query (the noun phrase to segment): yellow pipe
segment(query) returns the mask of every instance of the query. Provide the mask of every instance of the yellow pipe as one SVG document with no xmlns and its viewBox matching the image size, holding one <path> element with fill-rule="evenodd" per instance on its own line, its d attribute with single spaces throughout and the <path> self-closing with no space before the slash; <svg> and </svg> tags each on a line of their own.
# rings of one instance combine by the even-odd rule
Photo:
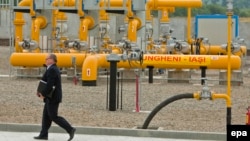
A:
<svg viewBox="0 0 250 141">
<path fill-rule="evenodd" d="M 84 15 L 85 15 L 83 10 L 81 9 L 83 9 L 82 4 L 83 1 L 81 0 L 79 2 L 78 10 L 78 14 L 80 18 L 79 34 L 79 37 L 80 41 L 87 41 L 88 35 L 88 30 L 94 27 L 94 19 L 92 17 L 88 16 L 85 17 Z"/>
<path fill-rule="evenodd" d="M 239 47 L 241 48 L 241 51 L 243 55 L 246 55 L 247 53 L 247 48 L 248 47 L 244 46 Z"/>
<path fill-rule="evenodd" d="M 80 18 L 80 22 L 79 33 L 79 39 L 82 41 L 87 41 L 88 35 L 88 30 L 94 27 L 94 19 L 92 17 L 88 16 L 87 16 L 83 18 Z"/>
<path fill-rule="evenodd" d="M 202 7 L 202 0 L 149 0 L 148 2 L 150 7 L 152 8 L 150 9 L 158 9 L 160 7 Z"/>
<path fill-rule="evenodd" d="M 129 19 L 128 30 L 128 39 L 132 42 L 136 42 L 137 40 L 137 31 L 140 27 L 141 29 L 142 24 L 140 19 L 136 17 L 132 19 Z"/>
<path fill-rule="evenodd" d="M 78 7 L 78 13 L 79 17 L 83 17 L 85 15 L 83 10 L 81 9 L 83 9 L 83 5 L 82 4 L 83 0 L 79 0 Z"/>
<path fill-rule="evenodd" d="M 229 95 L 225 94 L 212 94 L 212 100 L 219 99 L 225 99 L 226 101 L 226 103 L 227 107 L 231 107 L 231 99 Z"/>
<path fill-rule="evenodd" d="M 10 63 L 14 66 L 35 67 L 42 67 L 45 63 L 46 55 L 47 57 L 48 53 L 12 53 L 12 54 L 10 58 Z M 73 67 L 72 62 L 72 57 L 75 57 L 76 59 L 76 66 L 81 68 L 86 55 L 85 54 L 75 53 L 55 53 L 56 57 L 57 55 L 58 62 L 57 60 L 57 65 L 60 67 Z"/>
<path fill-rule="evenodd" d="M 134 14 L 132 10 L 132 0 L 127 0 L 126 5 L 128 10 L 127 13 L 127 17 L 130 18 L 134 17 Z"/>
<path fill-rule="evenodd" d="M 58 12 L 57 15 L 56 20 L 60 20 L 65 21 L 68 19 L 65 13 L 63 12 Z"/>
<path fill-rule="evenodd" d="M 163 22 L 167 22 L 168 23 L 170 21 L 168 16 L 169 12 L 168 14 L 168 9 L 166 8 L 164 8 L 160 11 L 162 11 L 162 13 L 160 21 L 162 23 Z"/>
<path fill-rule="evenodd" d="M 86 81 L 97 80 L 98 63 L 98 57 L 100 56 L 96 55 L 87 55 L 87 56 L 82 66 L 82 80 Z"/>
<path fill-rule="evenodd" d="M 146 3 L 146 12 L 145 10 L 146 16 L 146 21 L 148 21 L 152 22 L 153 19 L 151 13 L 151 8 L 150 10 L 149 5 L 150 4 Z"/>
<path fill-rule="evenodd" d="M 99 10 L 99 20 L 102 21 L 102 20 L 106 21 L 110 20 L 110 18 L 108 14 L 107 14 L 105 10 Z"/>
<path fill-rule="evenodd" d="M 201 44 L 200 49 L 200 54 L 206 55 L 204 54 L 215 55 L 227 55 L 228 53 L 228 51 L 222 48 L 221 45 L 212 45 L 210 46 L 206 45 L 206 46 L 203 44 Z M 245 54 L 246 54 L 246 48 L 245 46 L 241 46 L 239 51 L 237 52 L 233 52 L 232 54 L 234 55 L 241 56 Z"/>
<path fill-rule="evenodd" d="M 54 0 L 52 4 L 52 5 L 57 7 L 58 6 L 75 6 L 75 0 Z"/>
<path fill-rule="evenodd" d="M 123 0 L 101 0 L 99 4 L 101 8 L 102 7 L 110 7 L 108 6 L 113 7 L 122 7 L 123 5 Z"/>
<path fill-rule="evenodd" d="M 193 40 L 192 42 L 191 31 L 192 27 L 191 20 L 191 9 L 192 8 L 188 7 L 187 11 L 188 9 L 187 14 L 188 12 L 187 16 L 188 14 L 187 21 L 187 42 L 190 44 L 192 44 Z"/>
<path fill-rule="evenodd" d="M 200 100 L 200 93 L 196 92 L 198 93 L 193 93 L 193 97 L 198 100 Z"/>
<path fill-rule="evenodd" d="M 207 67 L 207 69 L 227 69 L 227 64 L 228 60 L 227 56 L 217 55 L 181 55 L 175 54 L 177 55 L 163 54 L 145 54 L 143 60 L 143 64 L 138 63 L 138 61 L 121 61 L 117 64 L 118 68 L 146 68 L 147 66 L 151 66 L 157 68 L 183 68 L 198 69 L 202 66 Z M 44 53 L 12 53 L 10 60 L 11 65 L 15 66 L 38 67 L 42 66 L 44 62 L 44 57 L 48 54 Z M 68 63 L 71 62 L 71 56 L 75 56 L 78 61 L 77 66 L 81 67 L 84 59 L 86 55 L 84 54 L 70 54 L 56 53 L 58 60 L 58 65 L 61 67 L 70 67 L 72 66 Z M 95 55 L 98 60 L 98 66 L 102 68 L 109 68 L 109 63 L 107 60 L 107 56 L 110 54 L 97 54 Z M 232 70 L 236 69 L 240 69 L 241 62 L 241 58 L 238 56 L 231 56 L 231 61 L 230 61 Z M 93 65 L 93 63 L 89 63 Z"/>
<path fill-rule="evenodd" d="M 40 29 L 42 29 L 46 27 L 47 23 L 47 21 L 45 17 L 43 16 L 39 16 L 37 17 L 32 19 L 32 23 L 31 28 L 32 26 L 31 33 L 31 39 L 37 41 L 39 44 Z"/>
<path fill-rule="evenodd" d="M 34 9 L 33 5 L 34 7 L 34 0 L 31 0 L 30 9 L 30 16 L 32 17 L 36 15 L 36 12 L 32 9 Z"/>
<path fill-rule="evenodd" d="M 231 59 L 231 36 L 232 38 L 231 34 L 232 34 L 231 32 L 232 28 L 231 30 L 232 26 L 231 28 L 232 24 L 232 13 L 230 12 L 227 13 L 228 17 L 228 26 L 227 24 L 228 30 L 228 48 L 227 46 L 228 56 L 227 54 L 229 62 Z M 228 85 L 227 89 L 227 93 L 230 99 L 231 97 L 231 64 L 230 62 L 226 63 L 228 64 L 227 73 L 227 87 Z M 228 107 L 232 107 L 230 106 L 232 105 L 228 106 Z"/>
<path fill-rule="evenodd" d="M 22 48 L 18 46 L 20 45 L 18 43 L 23 40 L 23 30 L 22 28 L 25 23 L 25 21 L 23 17 L 23 14 L 20 12 L 16 12 L 14 23 L 15 27 L 15 52 L 22 52 Z M 18 6 L 22 7 L 23 6 L 30 6 L 31 0 L 21 0 L 23 1 L 19 2 Z"/>
<path fill-rule="evenodd" d="M 57 20 L 58 10 L 53 10 L 52 13 L 52 39 L 55 39 L 56 37 L 56 32 Z"/>
</svg>

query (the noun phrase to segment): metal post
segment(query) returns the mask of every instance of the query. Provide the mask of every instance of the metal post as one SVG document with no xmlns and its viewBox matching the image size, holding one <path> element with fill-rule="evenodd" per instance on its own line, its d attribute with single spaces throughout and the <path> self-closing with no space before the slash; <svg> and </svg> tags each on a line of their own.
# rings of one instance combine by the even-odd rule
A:
<svg viewBox="0 0 250 141">
<path fill-rule="evenodd" d="M 153 68 L 155 67 L 150 66 L 148 67 L 149 71 L 149 83 L 153 83 Z"/>
<path fill-rule="evenodd" d="M 204 85 L 205 83 L 206 71 L 206 67 L 201 67 L 201 85 Z"/>
<path fill-rule="evenodd" d="M 108 76 L 109 74 L 108 69 L 106 73 L 107 77 L 107 90 L 106 103 L 106 109 L 108 109 L 109 105 L 108 106 L 109 100 L 109 93 L 108 95 L 109 91 L 109 77 Z"/>
<path fill-rule="evenodd" d="M 117 109 L 119 109 L 119 89 L 120 85 L 119 83 L 120 79 L 119 81 L 120 77 L 120 73 L 118 71 L 117 74 Z"/>
<path fill-rule="evenodd" d="M 116 111 L 116 105 L 117 107 L 116 102 L 117 102 L 116 99 L 117 101 L 116 96 L 117 96 L 116 93 L 116 82 L 117 66 L 117 61 L 110 61 L 110 86 L 109 101 L 109 110 L 112 111 Z"/>
<path fill-rule="evenodd" d="M 122 94 L 123 88 L 123 71 L 121 71 L 121 111 L 123 107 L 122 108 L 123 101 L 122 103 L 123 97 L 123 92 Z"/>
</svg>

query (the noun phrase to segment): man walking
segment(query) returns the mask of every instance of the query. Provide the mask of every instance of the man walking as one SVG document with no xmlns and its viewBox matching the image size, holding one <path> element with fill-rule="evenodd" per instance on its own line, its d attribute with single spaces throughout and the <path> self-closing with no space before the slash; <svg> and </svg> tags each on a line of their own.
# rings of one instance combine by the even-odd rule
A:
<svg viewBox="0 0 250 141">
<path fill-rule="evenodd" d="M 42 120 L 42 128 L 40 132 L 39 136 L 34 137 L 34 139 L 43 140 L 48 140 L 48 131 L 51 126 L 53 120 L 53 122 L 54 122 L 64 129 L 69 133 L 69 137 L 68 141 L 70 141 L 73 139 L 76 129 L 71 126 L 68 121 L 67 121 L 62 117 L 58 116 L 58 110 L 59 104 L 62 100 L 62 93 L 61 78 L 60 71 L 56 65 L 57 59 L 56 55 L 54 54 L 49 54 L 46 58 L 46 63 L 47 69 L 45 73 L 41 79 L 47 83 L 46 87 L 41 91 L 43 92 L 37 92 L 37 96 L 43 99 L 44 103 L 43 115 Z M 54 86 L 54 90 L 51 97 L 50 93 L 53 89 Z"/>
</svg>

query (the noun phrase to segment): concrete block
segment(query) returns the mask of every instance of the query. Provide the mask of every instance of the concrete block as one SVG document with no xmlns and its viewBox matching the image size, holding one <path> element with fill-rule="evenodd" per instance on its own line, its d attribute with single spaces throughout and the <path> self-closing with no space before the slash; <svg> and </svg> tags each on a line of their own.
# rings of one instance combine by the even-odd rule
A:
<svg viewBox="0 0 250 141">
<path fill-rule="evenodd" d="M 37 77 L 41 76 L 41 73 L 39 72 L 41 72 L 39 68 L 18 68 L 17 71 L 17 76 L 20 77 L 18 76 L 23 77 Z"/>
<path fill-rule="evenodd" d="M 240 70 L 232 70 L 231 73 L 231 85 L 234 86 L 239 86 L 243 84 L 243 72 Z M 220 70 L 219 75 L 219 84 L 222 85 L 227 85 L 227 70 Z"/>
<path fill-rule="evenodd" d="M 191 78 L 191 73 L 190 69 L 172 69 L 168 70 L 168 83 L 189 83 L 189 81 Z"/>
</svg>

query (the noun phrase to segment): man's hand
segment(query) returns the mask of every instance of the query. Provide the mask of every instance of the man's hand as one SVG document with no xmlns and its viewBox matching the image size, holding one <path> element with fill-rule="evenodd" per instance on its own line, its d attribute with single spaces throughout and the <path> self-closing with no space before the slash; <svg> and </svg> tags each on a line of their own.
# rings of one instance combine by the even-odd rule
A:
<svg viewBox="0 0 250 141">
<path fill-rule="evenodd" d="M 44 99 L 45 98 L 42 94 L 38 92 L 37 95 L 39 98 Z"/>
</svg>

